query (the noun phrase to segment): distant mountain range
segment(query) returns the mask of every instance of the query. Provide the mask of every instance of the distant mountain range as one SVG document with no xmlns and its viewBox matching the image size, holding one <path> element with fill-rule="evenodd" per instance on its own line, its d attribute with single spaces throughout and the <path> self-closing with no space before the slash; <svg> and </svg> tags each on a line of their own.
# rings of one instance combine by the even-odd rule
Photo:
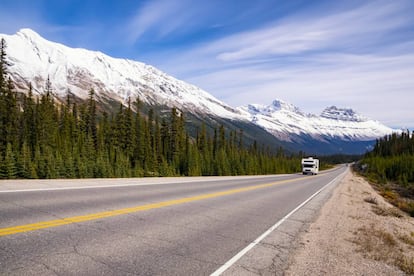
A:
<svg viewBox="0 0 414 276">
<path fill-rule="evenodd" d="M 211 129 L 221 124 L 231 129 L 243 129 L 247 142 L 255 140 L 260 143 L 275 149 L 281 146 L 292 152 L 301 150 L 313 154 L 347 153 L 352 154 L 365 152 L 373 143 L 378 138 L 396 131 L 374 120 L 368 119 L 352 110 L 332 106 L 327 108 L 319 115 L 306 114 L 293 105 L 277 99 L 269 106 L 255 104 L 234 108 L 217 99 L 207 92 L 195 86 L 175 78 L 149 65 L 132 60 L 112 58 L 100 52 L 72 48 L 46 40 L 30 29 L 23 29 L 14 35 L 0 35 L 7 43 L 7 57 L 10 64 L 9 73 L 19 92 L 27 92 L 31 82 L 35 94 L 43 93 L 47 77 L 50 79 L 55 97 L 60 100 L 64 99 L 69 92 L 80 100 L 86 99 L 91 88 L 95 89 L 97 101 L 105 108 L 112 108 L 118 103 L 126 104 L 129 98 L 134 101 L 138 96 L 147 109 L 152 108 L 161 113 L 172 106 L 186 113 L 188 128 L 195 133 L 202 121 Z"/>
</svg>

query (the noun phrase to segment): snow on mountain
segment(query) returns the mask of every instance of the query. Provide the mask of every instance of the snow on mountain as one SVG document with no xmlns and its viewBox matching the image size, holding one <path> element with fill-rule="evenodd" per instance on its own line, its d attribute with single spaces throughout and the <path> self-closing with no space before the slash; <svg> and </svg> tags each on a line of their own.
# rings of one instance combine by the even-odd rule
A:
<svg viewBox="0 0 414 276">
<path fill-rule="evenodd" d="M 337 108 L 336 106 L 332 106 L 327 108 L 321 113 L 321 117 L 329 119 L 346 121 L 361 122 L 368 121 L 369 119 L 357 113 L 351 109 L 343 108 Z"/>
<path fill-rule="evenodd" d="M 344 141 L 370 141 L 395 131 L 376 121 L 368 119 L 358 114 L 351 109 L 338 108 L 334 106 L 328 107 L 318 116 L 303 113 L 300 109 L 291 104 L 277 99 L 270 105 L 251 104 L 243 107 L 233 108 L 197 87 L 176 79 L 151 66 L 140 62 L 124 59 L 113 58 L 102 53 L 83 49 L 76 49 L 46 40 L 30 29 L 23 29 L 14 35 L 0 35 L 7 42 L 7 56 L 10 64 L 9 71 L 11 77 L 19 90 L 27 91 L 30 82 L 35 93 L 41 94 L 44 90 L 47 77 L 51 79 L 53 91 L 57 97 L 63 99 L 70 88 L 71 93 L 82 99 L 86 99 L 91 88 L 95 89 L 98 99 L 109 99 L 124 103 L 130 98 L 133 100 L 138 97 L 144 102 L 151 105 L 165 105 L 203 116 L 207 114 L 216 117 L 249 123 L 253 123 L 269 132 L 281 140 L 289 142 L 302 143 L 301 135 L 320 141 L 328 142 L 332 139 L 338 139 Z"/>
<path fill-rule="evenodd" d="M 298 108 L 281 100 L 275 100 L 270 106 L 258 105 L 250 105 L 239 107 L 239 110 L 253 122 L 258 125 L 264 128 L 278 138 L 285 141 L 292 142 L 292 135 L 298 135 L 307 134 L 318 140 L 324 140 L 331 138 L 335 138 L 348 141 L 367 141 L 375 139 L 391 133 L 395 131 L 377 121 L 371 120 L 357 113 L 351 109 L 339 108 L 334 106 L 326 108 L 320 116 L 309 114 L 305 114 Z"/>
<path fill-rule="evenodd" d="M 187 110 L 197 114 L 209 114 L 222 117 L 242 119 L 238 111 L 215 98 L 211 95 L 197 87 L 176 79 L 153 67 L 140 62 L 124 59 L 116 59 L 99 52 L 70 48 L 61 44 L 48 41 L 30 29 L 23 29 L 14 35 L 0 35 L 6 40 L 8 59 L 11 65 L 9 69 L 11 77 L 20 90 L 27 90 L 30 81 L 36 94 L 43 92 L 48 75 L 52 83 L 53 92 L 60 98 L 65 98 L 68 89 L 75 95 L 84 99 L 88 97 L 88 92 L 92 87 L 96 92 L 97 96 L 116 100 L 125 103 L 129 97 L 133 100 L 138 97 L 143 101 L 149 104 L 157 104 Z"/>
</svg>

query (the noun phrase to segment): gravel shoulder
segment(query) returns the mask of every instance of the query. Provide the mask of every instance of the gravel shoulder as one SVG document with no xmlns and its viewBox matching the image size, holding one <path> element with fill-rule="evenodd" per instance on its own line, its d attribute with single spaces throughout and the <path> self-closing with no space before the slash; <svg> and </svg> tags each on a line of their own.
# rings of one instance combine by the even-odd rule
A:
<svg viewBox="0 0 414 276">
<path fill-rule="evenodd" d="M 347 173 L 341 184 L 336 187 L 332 196 L 321 210 L 318 217 L 300 237 L 296 250 L 291 255 L 285 275 L 401 275 L 414 274 L 414 219 L 402 213 L 388 203 L 362 178 L 352 173 Z"/>
</svg>

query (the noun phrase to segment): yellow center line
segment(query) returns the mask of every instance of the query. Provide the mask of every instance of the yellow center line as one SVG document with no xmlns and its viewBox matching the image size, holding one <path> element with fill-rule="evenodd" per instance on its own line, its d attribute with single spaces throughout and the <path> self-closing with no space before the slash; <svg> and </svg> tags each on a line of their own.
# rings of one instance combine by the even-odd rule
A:
<svg viewBox="0 0 414 276">
<path fill-rule="evenodd" d="M 304 177 L 269 183 L 234 189 L 218 192 L 206 194 L 202 194 L 194 196 L 148 204 L 132 207 L 84 215 L 65 218 L 41 222 L 4 228 L 0 228 L 0 236 L 12 235 L 14 234 L 32 231 L 75 223 L 83 222 L 115 216 L 132 213 L 154 209 L 186 203 L 197 201 L 205 199 L 209 199 L 228 195 L 260 189 L 295 181 L 302 179 Z"/>
</svg>

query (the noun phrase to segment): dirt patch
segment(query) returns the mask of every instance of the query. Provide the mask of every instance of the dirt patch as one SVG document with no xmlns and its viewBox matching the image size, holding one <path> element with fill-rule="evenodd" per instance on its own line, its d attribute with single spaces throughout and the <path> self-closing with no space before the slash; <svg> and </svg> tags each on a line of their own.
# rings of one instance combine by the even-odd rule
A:
<svg viewBox="0 0 414 276">
<path fill-rule="evenodd" d="M 362 178 L 352 173 L 348 173 L 341 184 L 337 187 L 333 195 L 323 208 L 318 218 L 301 237 L 300 246 L 291 259 L 286 275 L 399 275 L 414 274 L 414 218 L 408 216 L 388 203 Z"/>
</svg>

